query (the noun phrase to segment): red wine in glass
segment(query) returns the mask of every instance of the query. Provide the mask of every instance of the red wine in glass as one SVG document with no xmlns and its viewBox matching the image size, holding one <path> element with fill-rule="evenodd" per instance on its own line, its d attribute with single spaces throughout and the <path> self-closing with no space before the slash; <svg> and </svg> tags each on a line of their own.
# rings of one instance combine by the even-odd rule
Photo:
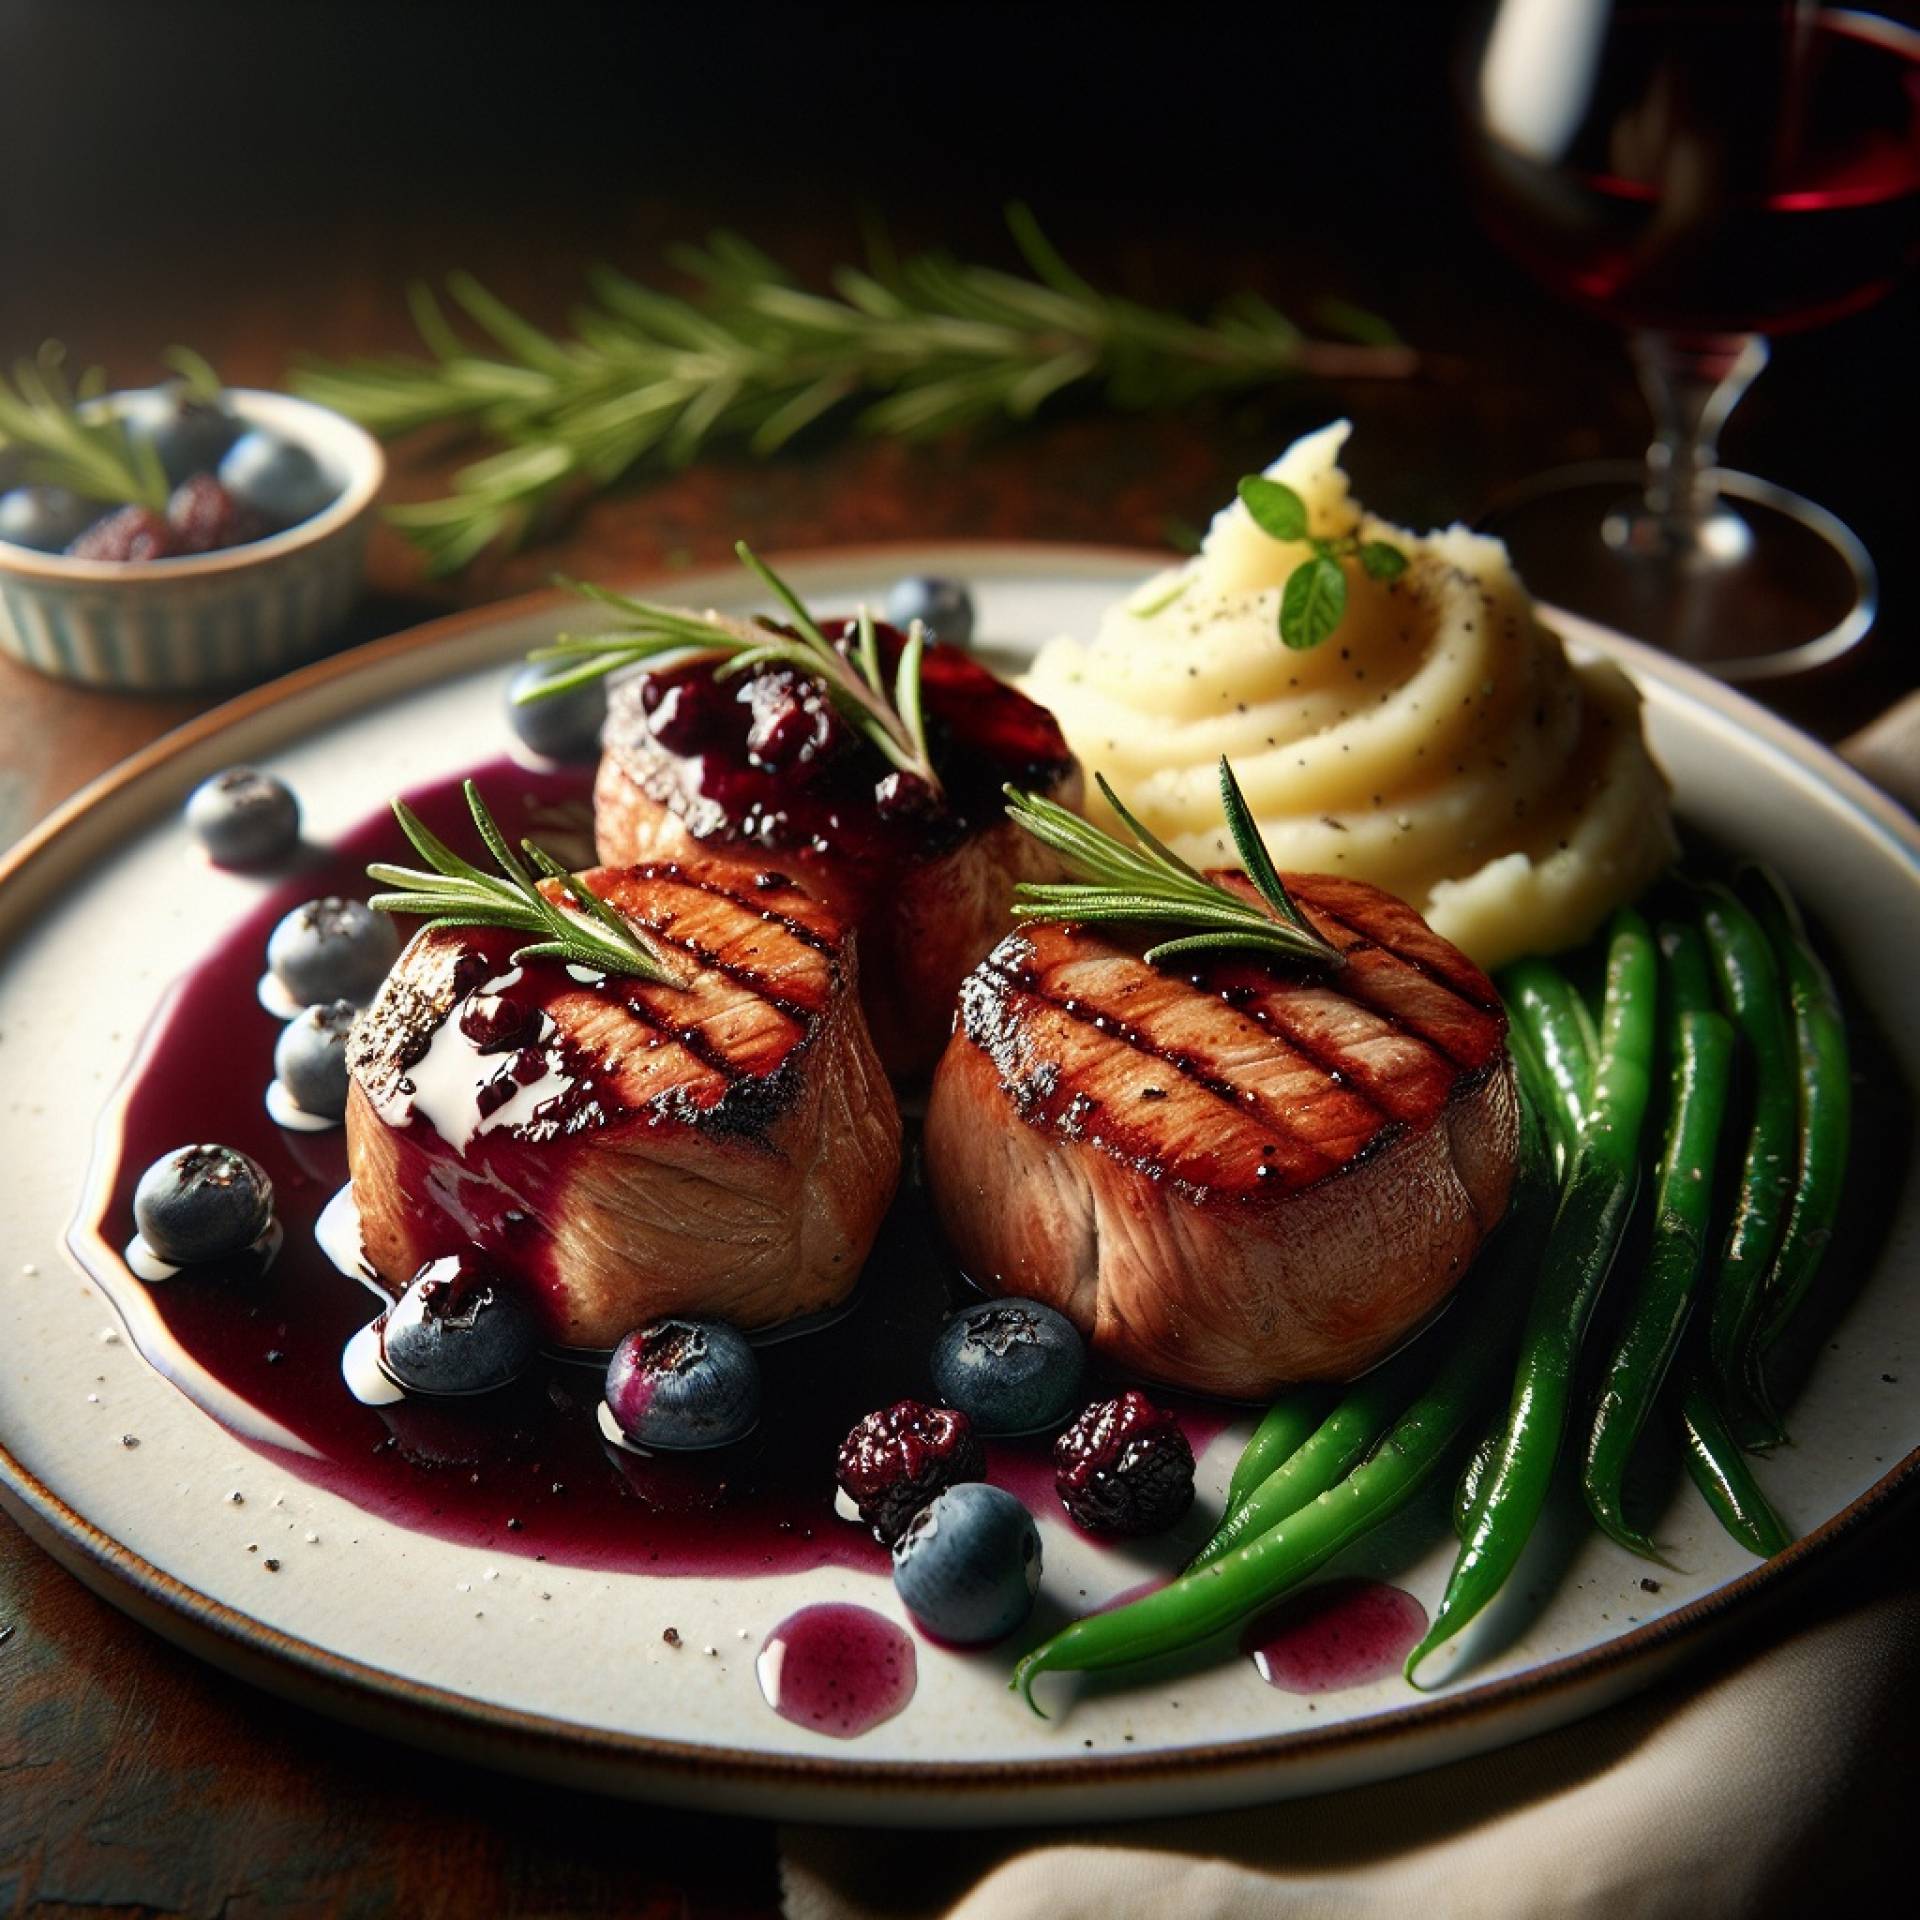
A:
<svg viewBox="0 0 1920 1920">
<path fill-rule="evenodd" d="M 1610 5 L 1607 0 L 1503 0 L 1474 44 L 1463 77 L 1471 182 L 1489 232 L 1552 293 L 1631 331 L 1633 352 L 1660 426 L 1638 501 L 1621 501 L 1618 474 L 1533 483 L 1493 517 L 1540 590 L 1744 679 L 1793 669 L 1851 646 L 1872 620 L 1873 570 L 1857 540 L 1828 513 L 1767 483 L 1714 468 L 1717 430 L 1766 359 L 1765 337 L 1826 323 L 1879 300 L 1920 257 L 1920 34 L 1878 15 L 1805 4 Z"/>
</svg>

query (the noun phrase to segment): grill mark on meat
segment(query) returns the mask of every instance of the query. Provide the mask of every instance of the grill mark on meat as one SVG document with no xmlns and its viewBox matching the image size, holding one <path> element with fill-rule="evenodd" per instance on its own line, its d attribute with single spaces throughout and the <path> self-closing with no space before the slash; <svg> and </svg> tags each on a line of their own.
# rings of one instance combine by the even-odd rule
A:
<svg viewBox="0 0 1920 1920">
<path fill-rule="evenodd" d="M 1254 1089 L 1236 1086 L 1187 1050 L 1162 1045 L 1119 1014 L 1050 992 L 1036 978 L 1017 976 L 991 958 L 986 965 L 1005 986 L 1049 1008 L 1076 1024 L 1124 1045 L 1143 1058 L 1168 1067 L 1189 1084 L 1202 1090 L 1234 1114 L 1249 1138 L 1241 1143 L 1262 1178 L 1268 1169 L 1286 1175 L 1290 1188 L 1312 1183 L 1343 1163 L 1297 1131 L 1286 1117 L 1271 1110 Z M 1154 1139 L 1140 1145 L 1141 1128 L 1109 1103 L 1095 1103 L 1112 1119 L 1116 1131 L 1136 1145 L 1130 1157 L 1143 1166 L 1164 1167 L 1164 1157 Z M 1270 1153 L 1253 1151 L 1250 1139 L 1256 1134 L 1272 1136 L 1275 1151 L 1284 1143 L 1291 1151 L 1291 1163 L 1281 1162 Z M 1069 1063 L 1064 1070 L 1069 1079 L 1077 1077 L 1077 1069 Z"/>
<path fill-rule="evenodd" d="M 1316 918 L 1352 937 L 1353 945 L 1342 950 L 1355 953 L 1378 952 L 1392 958 L 1483 1015 L 1504 1014 L 1497 999 L 1490 1002 L 1471 989 L 1469 983 L 1432 965 L 1416 951 L 1385 938 L 1366 925 L 1347 918 L 1321 901 L 1302 902 L 1310 918 Z"/>
<path fill-rule="evenodd" d="M 1243 961 L 1215 962 L 1203 975 L 1208 988 L 1314 1063 L 1358 1099 L 1365 1101 L 1386 1119 L 1424 1123 L 1444 1104 L 1458 1071 L 1448 1056 L 1399 1022 L 1389 1010 L 1374 1007 L 1319 981 L 1280 982 L 1263 969 Z M 1343 1026 L 1364 1026 L 1365 1032 L 1350 1037 L 1333 1029 Z"/>
<path fill-rule="evenodd" d="M 1346 1053 L 1331 1054 L 1282 1018 L 1280 1010 L 1287 1002 L 1277 996 L 1274 1002 L 1250 1001 L 1236 1008 L 1275 1039 L 1324 1073 L 1332 1084 L 1338 1085 L 1362 1102 L 1384 1122 L 1395 1117 L 1391 1109 L 1373 1094 L 1356 1073 Z"/>
<path fill-rule="evenodd" d="M 1338 1139 L 1350 1153 L 1372 1135 L 1387 1116 L 1335 1074 L 1273 1034 L 1230 999 L 1140 961 L 1097 959 L 1070 951 L 1063 957 L 1049 953 L 1043 976 L 1053 997 L 1080 997 L 1103 1017 L 1127 1021 L 1146 1049 L 1156 1056 L 1179 1056 L 1225 1084 L 1245 1110 L 1252 1112 L 1269 1132 L 1279 1128 L 1325 1158 L 1339 1157 L 1328 1143 Z M 1084 995 L 1078 988 L 1083 975 L 1089 980 Z"/>
<path fill-rule="evenodd" d="M 1301 902 L 1346 959 L 1339 978 L 1349 998 L 1390 1019 L 1395 1026 L 1464 1068 L 1477 1065 L 1484 1054 L 1488 1033 L 1498 1034 L 1501 1022 L 1477 1001 L 1455 990 L 1446 980 L 1419 965 L 1404 952 L 1351 925 L 1316 903 Z M 1390 999 L 1399 985 L 1412 984 L 1443 996 L 1460 1020 L 1441 1025 L 1425 1015 L 1423 1008 Z"/>
<path fill-rule="evenodd" d="M 712 950 L 684 935 L 678 935 L 662 927 L 649 925 L 648 930 L 656 940 L 695 959 L 702 967 L 741 986 L 801 1028 L 804 1037 L 818 1017 L 817 1011 L 774 990 L 765 977 L 738 963 L 726 960 Z"/>
<path fill-rule="evenodd" d="M 830 956 L 837 955 L 838 943 L 825 937 L 814 929 L 767 904 L 727 888 L 712 880 L 691 874 L 674 861 L 643 866 L 636 871 L 654 878 L 669 878 L 695 891 L 730 902 L 760 921 L 779 926 L 799 943 Z"/>
<path fill-rule="evenodd" d="M 678 1045 L 693 1058 L 720 1076 L 731 1087 L 747 1076 L 747 1070 L 738 1063 L 698 1025 L 690 1023 L 674 1026 L 664 1021 L 650 1005 L 635 993 L 622 996 L 621 1005 L 638 1022 L 666 1042 Z"/>
</svg>

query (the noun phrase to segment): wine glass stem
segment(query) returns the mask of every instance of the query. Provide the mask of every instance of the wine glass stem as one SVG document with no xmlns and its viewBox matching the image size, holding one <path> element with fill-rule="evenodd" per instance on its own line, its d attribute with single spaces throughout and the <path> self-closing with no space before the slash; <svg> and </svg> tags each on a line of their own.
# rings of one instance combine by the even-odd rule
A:
<svg viewBox="0 0 1920 1920">
<path fill-rule="evenodd" d="M 1636 550 L 1677 558 L 1716 558 L 1713 530 L 1726 513 L 1718 507 L 1713 478 L 1721 427 L 1769 360 L 1767 341 L 1753 333 L 1683 338 L 1655 330 L 1638 330 L 1631 338 L 1631 354 L 1655 421 L 1656 435 L 1647 452 L 1643 509 L 1625 518 L 1609 537 Z"/>
</svg>

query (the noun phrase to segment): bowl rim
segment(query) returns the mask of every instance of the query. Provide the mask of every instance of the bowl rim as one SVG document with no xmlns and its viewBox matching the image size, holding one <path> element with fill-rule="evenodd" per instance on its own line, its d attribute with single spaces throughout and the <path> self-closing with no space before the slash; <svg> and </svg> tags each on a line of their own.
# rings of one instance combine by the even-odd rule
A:
<svg viewBox="0 0 1920 1920">
<path fill-rule="evenodd" d="M 348 416 L 304 397 L 271 389 L 227 387 L 222 395 L 245 425 L 270 425 L 270 418 L 250 418 L 247 408 L 263 402 L 266 417 L 283 410 L 319 418 L 343 441 L 348 475 L 336 499 L 306 520 L 265 537 L 209 553 L 154 560 L 98 560 L 44 552 L 0 538 L 0 576 L 62 584 L 114 587 L 155 586 L 214 578 L 278 560 L 317 545 L 365 514 L 386 478 L 387 462 L 379 441 Z M 141 389 L 121 389 L 103 398 L 113 399 Z"/>
</svg>

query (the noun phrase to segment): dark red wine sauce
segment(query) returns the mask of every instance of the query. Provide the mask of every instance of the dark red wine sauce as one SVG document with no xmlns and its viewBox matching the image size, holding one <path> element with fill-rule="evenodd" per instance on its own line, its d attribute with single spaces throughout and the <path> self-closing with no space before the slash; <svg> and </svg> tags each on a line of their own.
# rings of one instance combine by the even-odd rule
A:
<svg viewBox="0 0 1920 1920">
<path fill-rule="evenodd" d="M 840 1603 L 807 1606 L 787 1617 L 769 1635 L 756 1658 L 756 1674 L 765 1699 L 777 1714 L 802 1727 L 838 1738 L 854 1738 L 898 1714 L 911 1699 L 918 1679 L 912 1638 L 895 1623 L 864 1607 Z"/>
<path fill-rule="evenodd" d="M 340 1374 L 342 1347 L 379 1309 L 376 1297 L 324 1257 L 313 1236 L 318 1214 L 346 1180 L 344 1132 L 289 1133 L 274 1125 L 263 1106 L 279 1024 L 255 997 L 268 935 L 280 916 L 306 899 L 331 892 L 365 897 L 367 862 L 412 858 L 387 811 L 360 824 L 268 895 L 173 989 L 143 1049 L 94 1191 L 105 1193 L 97 1213 L 76 1221 L 69 1244 L 112 1301 L 139 1287 L 164 1330 L 146 1357 L 171 1376 L 169 1342 L 250 1409 L 296 1436 L 306 1453 L 243 1437 L 299 1474 L 388 1521 L 468 1545 L 586 1567 L 674 1574 L 766 1574 L 836 1564 L 886 1575 L 888 1558 L 865 1530 L 833 1512 L 837 1444 L 860 1415 L 902 1397 L 933 1398 L 926 1360 L 940 1322 L 965 1287 L 937 1240 L 912 1164 L 864 1272 L 853 1311 L 832 1328 L 760 1347 L 765 1396 L 760 1426 L 736 1447 L 699 1455 L 644 1457 L 610 1447 L 598 1433 L 599 1369 L 545 1360 L 511 1390 L 471 1400 L 410 1399 L 375 1409 L 353 1399 Z M 264 1276 L 229 1265 L 186 1270 L 162 1284 L 142 1288 L 116 1253 L 132 1238 L 132 1191 L 143 1169 L 170 1148 L 197 1141 L 226 1143 L 252 1154 L 272 1177 L 285 1246 Z M 571 865 L 590 861 L 589 777 L 581 771 L 532 772 L 504 759 L 473 771 L 509 838 L 530 834 Z M 1045 1512 L 1052 1499 L 1048 1440 L 994 1443 L 990 1474 Z M 457 849 L 474 839 L 457 777 L 408 794 L 417 812 Z M 1225 1410 L 1199 1406 L 1182 1411 L 1197 1453 L 1224 1422 Z M 146 1346 L 145 1316 L 131 1314 L 129 1330 Z"/>
<path fill-rule="evenodd" d="M 1323 1582 L 1290 1597 L 1252 1622 L 1242 1635 L 1241 1647 L 1268 1685 L 1294 1694 L 1318 1694 L 1356 1687 L 1394 1675 L 1428 1626 L 1427 1614 L 1419 1601 L 1396 1587 L 1369 1579 L 1349 1578 Z"/>
</svg>

